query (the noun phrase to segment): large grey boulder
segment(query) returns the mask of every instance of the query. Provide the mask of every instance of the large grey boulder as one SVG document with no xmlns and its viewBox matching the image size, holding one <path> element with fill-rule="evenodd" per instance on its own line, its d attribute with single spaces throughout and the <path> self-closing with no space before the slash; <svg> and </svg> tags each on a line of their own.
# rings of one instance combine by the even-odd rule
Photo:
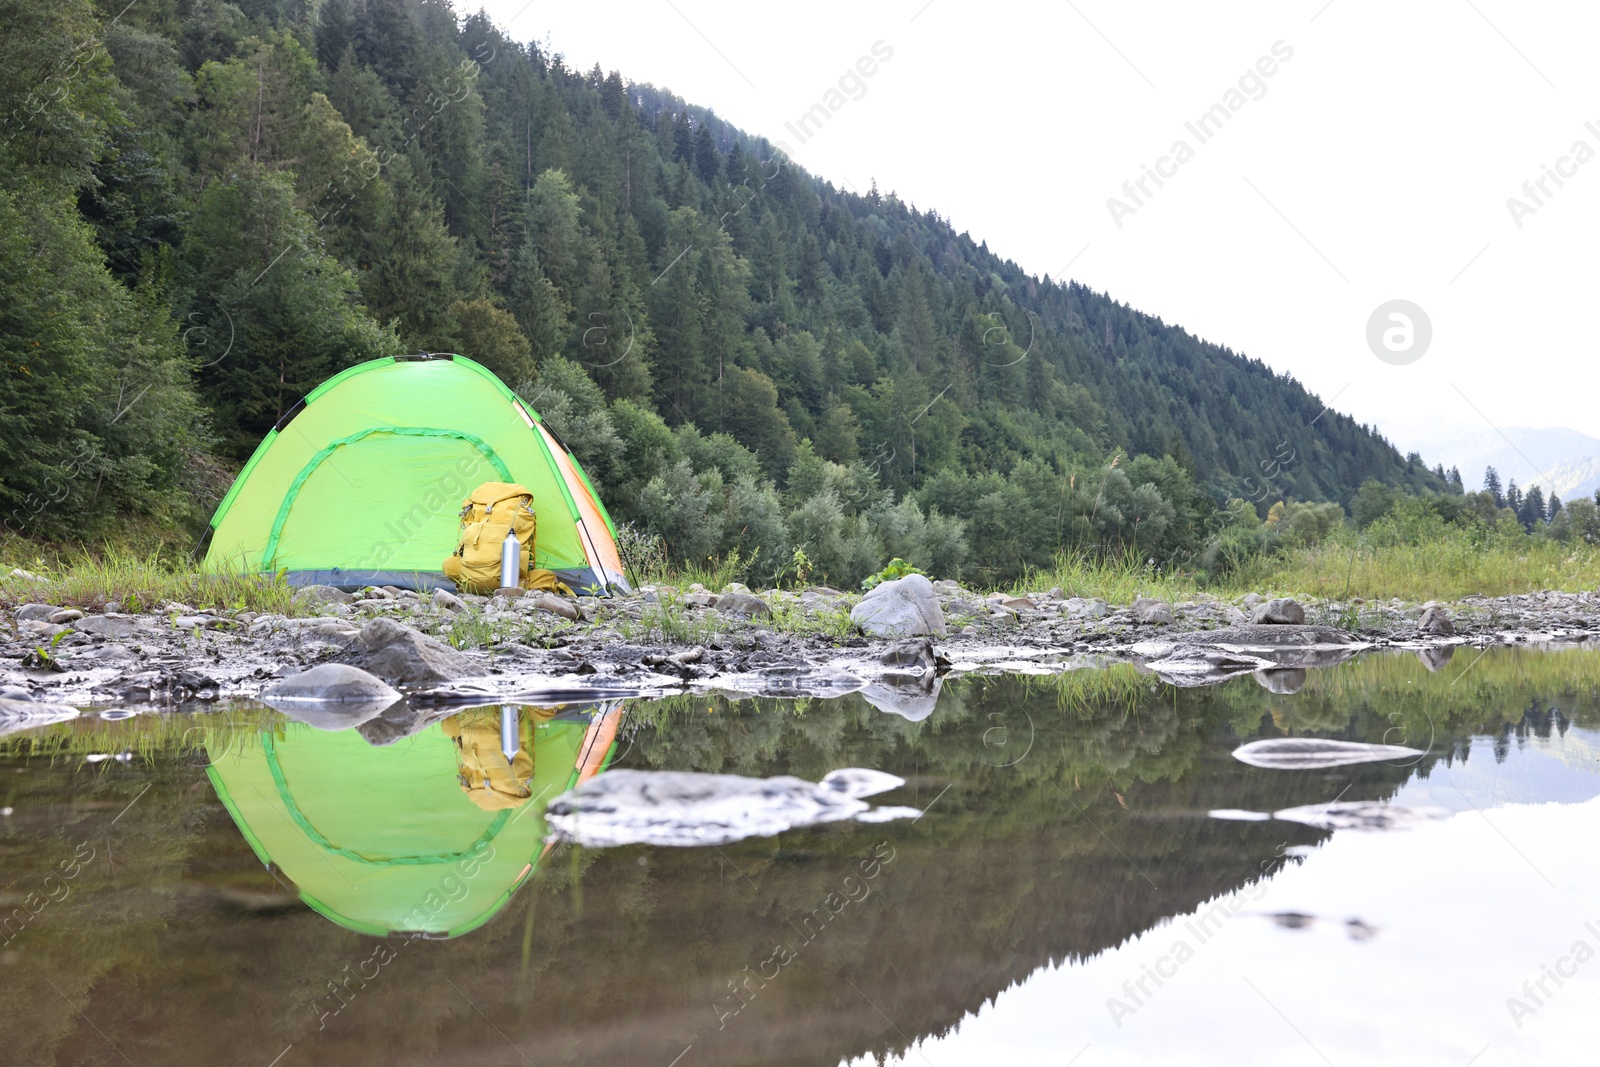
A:
<svg viewBox="0 0 1600 1067">
<path fill-rule="evenodd" d="M 325 663 L 276 682 L 261 693 L 261 702 L 300 721 L 324 730 L 342 730 L 357 726 L 375 717 L 401 699 L 400 694 L 381 679 L 359 668 L 345 664 Z"/>
<path fill-rule="evenodd" d="M 936 592 L 928 578 L 918 573 L 898 579 L 883 582 L 870 591 L 850 612 L 851 620 L 866 633 L 885 637 L 946 636 L 948 631 Z"/>
<path fill-rule="evenodd" d="M 34 620 L 49 621 L 51 616 L 62 609 L 57 606 L 39 603 L 25 603 L 16 609 L 14 615 L 17 622 Z"/>
<path fill-rule="evenodd" d="M 456 681 L 484 673 L 473 659 L 426 635 L 387 618 L 378 618 L 366 623 L 346 650 L 344 661 L 364 669 L 393 684 L 432 685 Z"/>
<path fill-rule="evenodd" d="M 1303 607 L 1293 599 L 1283 598 L 1276 598 L 1256 607 L 1250 622 L 1255 625 L 1301 625 L 1306 621 Z"/>
</svg>

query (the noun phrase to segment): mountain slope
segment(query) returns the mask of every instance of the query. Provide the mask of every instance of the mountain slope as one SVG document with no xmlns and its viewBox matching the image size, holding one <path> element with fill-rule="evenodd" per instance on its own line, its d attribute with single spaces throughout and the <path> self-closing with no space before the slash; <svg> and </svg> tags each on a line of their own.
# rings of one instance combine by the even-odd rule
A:
<svg viewBox="0 0 1600 1067">
<path fill-rule="evenodd" d="M 616 517 L 658 535 L 679 559 L 758 552 L 767 577 L 805 556 L 816 574 L 852 581 L 895 554 L 936 570 L 1012 576 L 1066 548 L 1187 559 L 1213 532 L 1209 519 L 1225 497 L 1348 501 L 1368 477 L 1413 490 L 1446 488 L 1442 480 L 1271 369 L 1075 284 L 1032 277 L 939 218 L 888 195 L 846 193 L 776 157 L 770 145 L 665 92 L 510 41 L 482 14 L 459 20 L 447 0 L 326 0 L 314 6 L 177 0 L 120 11 L 71 0 L 47 9 L 1 0 L 65 42 L 96 19 L 106 61 L 52 81 L 74 122 L 36 120 L 24 81 L 0 83 L 0 100 L 26 127 L 0 147 L 0 169 L 31 211 L 69 211 L 98 245 L 101 273 L 122 283 L 156 326 L 169 369 L 185 353 L 217 454 L 238 463 L 303 393 L 343 365 L 404 350 L 457 351 L 482 361 L 535 404 L 578 452 Z M 40 444 L 0 439 L 1 496 L 36 497 L 44 484 L 18 460 Z M 150 450 L 168 496 L 202 457 Z M 38 181 L 66 129 L 75 136 L 61 181 Z M 15 37 L 0 45 L 0 66 L 39 67 Z M 172 397 L 124 380 L 117 396 Z M 85 401 L 82 424 L 117 421 Z"/>
</svg>

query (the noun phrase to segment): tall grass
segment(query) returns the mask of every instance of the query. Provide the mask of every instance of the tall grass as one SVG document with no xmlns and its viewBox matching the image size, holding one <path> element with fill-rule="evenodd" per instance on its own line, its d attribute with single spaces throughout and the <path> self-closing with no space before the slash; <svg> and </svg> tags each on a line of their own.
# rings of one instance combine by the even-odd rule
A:
<svg viewBox="0 0 1600 1067">
<path fill-rule="evenodd" d="M 1193 596 L 1200 588 L 1194 579 L 1154 568 L 1136 553 L 1131 551 L 1110 558 L 1077 552 L 1059 553 L 1050 567 L 1039 569 L 1029 568 L 1022 577 L 1003 590 L 1016 595 L 1060 588 L 1067 597 L 1098 597 L 1112 603 L 1129 603 L 1141 597 L 1175 600 Z"/>
<path fill-rule="evenodd" d="M 1285 556 L 1252 560 L 1226 582 L 1233 589 L 1342 599 L 1347 596 L 1374 599 L 1397 597 L 1412 601 L 1453 600 L 1472 594 L 1499 596 L 1547 590 L 1582 591 L 1600 588 L 1600 548 L 1528 538 L 1519 541 L 1474 539 L 1468 531 L 1448 531 L 1442 536 L 1411 544 L 1350 537 L 1288 552 Z"/>
<path fill-rule="evenodd" d="M 158 555 L 139 557 L 112 549 L 98 556 L 86 553 L 41 571 L 37 580 L 6 577 L 11 567 L 0 568 L 0 609 L 12 609 L 26 602 L 41 602 L 93 611 L 102 610 L 108 603 L 117 602 L 128 612 L 153 611 L 160 604 L 172 601 L 196 608 L 266 612 L 288 615 L 305 614 L 293 600 L 294 591 L 281 576 L 201 571 L 186 560 L 167 560 Z"/>
</svg>

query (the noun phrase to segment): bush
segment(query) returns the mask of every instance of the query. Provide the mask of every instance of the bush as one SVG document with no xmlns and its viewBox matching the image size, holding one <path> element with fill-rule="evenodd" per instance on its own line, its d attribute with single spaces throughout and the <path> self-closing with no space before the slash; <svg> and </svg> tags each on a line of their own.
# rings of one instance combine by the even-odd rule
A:
<svg viewBox="0 0 1600 1067">
<path fill-rule="evenodd" d="M 924 574 L 920 569 L 907 563 L 903 558 L 895 557 L 879 572 L 869 576 L 860 583 L 863 590 L 869 591 L 885 581 L 890 581 L 905 577 L 912 574 Z"/>
<path fill-rule="evenodd" d="M 649 481 L 640 494 L 639 509 L 648 530 L 661 537 L 671 558 L 677 561 L 699 563 L 710 558 L 721 543 L 724 524 L 721 474 L 716 470 L 697 476 L 687 460 L 680 460 L 673 468 Z"/>
</svg>

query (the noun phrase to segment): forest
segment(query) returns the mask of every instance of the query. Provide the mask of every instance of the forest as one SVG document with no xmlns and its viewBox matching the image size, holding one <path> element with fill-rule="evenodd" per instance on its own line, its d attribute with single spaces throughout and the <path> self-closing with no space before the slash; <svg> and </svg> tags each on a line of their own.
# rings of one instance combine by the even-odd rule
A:
<svg viewBox="0 0 1600 1067">
<path fill-rule="evenodd" d="M 800 169 L 767 142 L 664 90 L 609 71 L 571 69 L 551 47 L 511 41 L 483 14 L 462 14 L 446 0 L 0 1 L 0 491 L 6 535 L 39 544 L 88 545 L 138 535 L 189 547 L 260 438 L 306 393 L 344 366 L 418 350 L 458 352 L 487 365 L 534 406 L 581 458 L 629 546 L 660 546 L 675 561 L 738 556 L 743 576 L 766 583 L 802 575 L 854 583 L 897 556 L 940 576 L 1002 582 L 1074 551 L 1205 572 L 1236 547 L 1264 541 L 1274 506 L 1307 537 L 1344 523 L 1363 493 L 1465 503 L 1460 473 L 1428 468 L 1269 367 L 1064 278 L 1036 277 L 893 192 L 844 190 Z"/>
</svg>

